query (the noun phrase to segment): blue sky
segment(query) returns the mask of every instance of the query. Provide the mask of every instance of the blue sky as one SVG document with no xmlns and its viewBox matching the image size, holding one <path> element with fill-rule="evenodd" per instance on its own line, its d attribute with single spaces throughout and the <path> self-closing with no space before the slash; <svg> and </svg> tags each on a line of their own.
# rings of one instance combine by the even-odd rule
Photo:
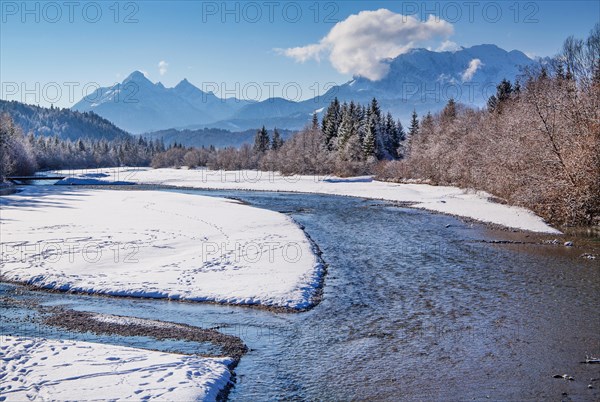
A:
<svg viewBox="0 0 600 402">
<path fill-rule="evenodd" d="M 213 89 L 217 94 L 258 99 L 274 95 L 295 99 L 305 99 L 324 92 L 331 83 L 341 83 L 351 79 L 353 73 L 368 71 L 372 66 L 357 65 L 353 57 L 352 41 L 333 38 L 330 42 L 343 53 L 332 63 L 329 58 L 330 49 L 316 55 L 306 45 L 318 45 L 337 23 L 364 10 L 388 9 L 393 14 L 411 15 L 423 22 L 432 14 L 445 22 L 444 29 L 429 33 L 423 24 L 424 39 L 412 41 L 401 37 L 390 38 L 396 45 L 379 51 L 388 55 L 401 45 L 436 48 L 443 42 L 466 47 L 483 43 L 493 43 L 507 50 L 518 49 L 530 55 L 546 56 L 555 54 L 568 34 L 584 38 L 600 17 L 600 1 L 490 2 L 354 1 L 332 2 L 299 1 L 214 2 L 174 1 L 74 2 L 71 7 L 62 2 L 26 2 L 1 0 L 0 77 L 3 99 L 21 100 L 42 105 L 70 106 L 97 84 L 107 86 L 119 81 L 135 70 L 143 70 L 152 81 L 160 81 L 166 86 L 173 86 L 183 78 L 204 89 Z M 286 56 L 284 49 L 300 47 L 300 56 Z M 374 26 L 375 36 L 385 34 L 385 28 Z M 307 54 L 313 55 L 303 62 L 297 61 Z M 345 28 L 354 29 L 349 22 Z"/>
</svg>

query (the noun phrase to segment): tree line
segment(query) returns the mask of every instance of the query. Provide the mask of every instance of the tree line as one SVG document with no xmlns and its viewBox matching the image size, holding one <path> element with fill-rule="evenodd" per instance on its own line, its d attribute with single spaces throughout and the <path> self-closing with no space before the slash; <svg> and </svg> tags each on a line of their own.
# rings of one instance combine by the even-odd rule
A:
<svg viewBox="0 0 600 402">
<path fill-rule="evenodd" d="M 407 136 L 401 122 L 395 120 L 390 113 L 383 114 L 376 98 L 367 106 L 354 103 L 340 103 L 336 97 L 328 106 L 320 122 L 316 112 L 313 115 L 311 124 L 284 142 L 276 127 L 271 137 L 264 126 L 256 132 L 253 144 L 245 144 L 238 148 L 231 147 L 222 149 L 208 148 L 191 148 L 175 147 L 154 158 L 152 167 L 186 166 L 190 167 L 203 166 L 213 169 L 255 169 L 276 170 L 286 174 L 334 173 L 340 175 L 365 174 L 373 171 L 373 166 L 380 160 L 397 160 L 403 156 L 403 144 Z"/>
<path fill-rule="evenodd" d="M 11 175 L 30 175 L 39 170 L 70 169 L 79 169 L 118 166 L 149 166 L 155 156 L 166 151 L 165 147 L 161 140 L 148 141 L 142 137 L 135 138 L 129 135 L 110 140 L 106 139 L 80 138 L 76 140 L 62 139 L 56 135 L 52 136 L 34 135 L 32 131 L 25 135 L 22 129 L 13 120 L 11 116 L 5 113 L 0 116 L 0 180 Z"/>
</svg>

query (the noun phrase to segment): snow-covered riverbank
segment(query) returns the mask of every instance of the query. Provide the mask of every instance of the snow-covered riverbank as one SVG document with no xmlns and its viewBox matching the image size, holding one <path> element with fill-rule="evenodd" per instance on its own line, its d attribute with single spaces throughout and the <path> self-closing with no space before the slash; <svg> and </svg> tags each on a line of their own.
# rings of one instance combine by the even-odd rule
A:
<svg viewBox="0 0 600 402">
<path fill-rule="evenodd" d="M 413 203 L 412 207 L 455 215 L 517 229 L 545 233 L 561 233 L 532 212 L 523 208 L 500 204 L 492 201 L 492 197 L 483 192 L 470 192 L 454 187 L 419 184 L 400 184 L 375 181 L 367 177 L 342 179 L 328 176 L 283 176 L 275 172 L 245 171 L 214 171 L 203 169 L 189 170 L 183 169 L 117 168 L 88 171 L 62 171 L 67 177 L 62 184 L 90 184 L 124 182 L 210 189 L 276 191 L 312 193 L 351 196 Z"/>
<path fill-rule="evenodd" d="M 1 197 L 2 265 L 0 276 L 2 280 L 20 282 L 51 289 L 121 296 L 151 297 L 305 309 L 312 303 L 322 275 L 322 266 L 304 232 L 288 217 L 279 213 L 244 205 L 237 201 L 219 198 L 159 191 L 117 191 L 48 187 L 28 187 L 21 193 Z"/>
<path fill-rule="evenodd" d="M 210 358 L 173 354 L 126 347 L 76 341 L 0 336 L 0 399 L 9 401 L 26 400 L 163 400 L 181 401 L 215 400 L 219 392 L 226 387 L 230 378 L 228 366 L 232 360 L 227 358 Z"/>
</svg>

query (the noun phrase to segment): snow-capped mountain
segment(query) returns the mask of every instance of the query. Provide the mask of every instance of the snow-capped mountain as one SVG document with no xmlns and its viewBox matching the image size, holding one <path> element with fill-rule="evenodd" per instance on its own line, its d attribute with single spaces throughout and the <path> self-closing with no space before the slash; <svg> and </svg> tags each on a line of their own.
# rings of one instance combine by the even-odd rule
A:
<svg viewBox="0 0 600 402">
<path fill-rule="evenodd" d="M 324 97 L 329 99 L 336 96 L 341 100 L 347 101 L 352 100 L 364 103 L 376 96 L 384 110 L 389 110 L 398 117 L 406 119 L 414 108 L 420 113 L 433 112 L 437 111 L 452 97 L 458 102 L 474 106 L 483 106 L 491 95 L 495 93 L 497 84 L 504 78 L 514 81 L 519 75 L 522 68 L 535 62 L 523 53 L 516 50 L 508 52 L 494 45 L 479 45 L 453 52 L 436 52 L 423 49 L 414 49 L 391 60 L 389 73 L 382 80 L 374 81 L 361 77 L 356 77 L 348 83 L 331 89 Z"/>
<path fill-rule="evenodd" d="M 74 105 L 72 109 L 79 111 L 93 111 L 111 121 L 121 128 L 133 133 L 139 133 L 200 123 L 207 123 L 230 116 L 237 110 L 251 102 L 231 98 L 226 100 L 218 98 L 212 93 L 206 93 L 194 86 L 185 79 L 173 88 L 166 88 L 161 82 L 153 83 L 145 77 L 143 73 L 135 71 L 122 82 L 111 87 L 100 88 Z"/>
<path fill-rule="evenodd" d="M 440 110 L 451 97 L 461 103 L 482 107 L 504 77 L 514 82 L 522 68 L 536 62 L 517 50 L 508 52 L 494 45 L 479 45 L 455 51 L 437 52 L 424 49 L 414 49 L 389 61 L 390 68 L 387 76 L 376 82 L 363 77 L 357 77 L 346 83 L 332 88 L 322 96 L 299 102 L 295 102 L 279 98 L 271 98 L 261 102 L 245 101 L 233 98 L 222 99 L 209 92 L 204 92 L 185 79 L 173 88 L 166 88 L 160 83 L 152 83 L 140 72 L 134 72 L 121 83 L 111 87 L 99 89 L 73 106 L 76 111 L 92 111 L 110 120 L 120 127 L 134 133 L 173 128 L 196 128 L 211 127 L 239 131 L 263 126 L 297 129 L 309 122 L 311 114 L 322 109 L 335 97 L 343 101 L 365 103 L 376 97 L 384 111 L 390 110 L 397 118 L 407 119 L 414 108 L 419 114 Z"/>
<path fill-rule="evenodd" d="M 172 89 L 172 92 L 190 103 L 196 108 L 209 116 L 208 119 L 210 122 L 222 119 L 228 118 L 241 108 L 255 102 L 251 101 L 240 100 L 236 98 L 223 99 L 219 98 L 211 92 L 204 92 L 192 84 L 186 79 L 184 79 Z"/>
</svg>

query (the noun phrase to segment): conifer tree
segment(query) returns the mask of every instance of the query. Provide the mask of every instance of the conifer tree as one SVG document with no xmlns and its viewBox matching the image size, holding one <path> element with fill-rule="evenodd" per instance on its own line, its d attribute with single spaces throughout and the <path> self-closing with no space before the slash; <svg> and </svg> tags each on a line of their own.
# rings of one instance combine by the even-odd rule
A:
<svg viewBox="0 0 600 402">
<path fill-rule="evenodd" d="M 509 80 L 503 79 L 499 85 L 497 87 L 497 94 L 496 96 L 499 102 L 503 102 L 509 99 L 513 91 L 513 88 L 511 83 Z"/>
<path fill-rule="evenodd" d="M 353 134 L 354 128 L 354 123 L 352 120 L 352 115 L 351 108 L 346 103 L 342 107 L 342 117 L 340 125 L 338 132 L 337 140 L 338 142 L 337 147 L 339 151 L 342 151 L 350 138 Z"/>
<path fill-rule="evenodd" d="M 370 105 L 371 114 L 375 117 L 375 122 L 380 122 L 382 118 L 381 114 L 381 110 L 379 106 L 378 102 L 376 98 L 373 98 Z"/>
<path fill-rule="evenodd" d="M 264 125 L 260 130 L 258 130 L 256 135 L 255 138 L 254 147 L 254 151 L 258 153 L 262 153 L 266 152 L 269 148 L 270 141 L 268 133 Z"/>
<path fill-rule="evenodd" d="M 413 136 L 419 133 L 419 125 L 418 116 L 415 109 L 413 112 L 411 118 L 411 122 L 409 128 L 408 135 L 412 137 Z"/>
<path fill-rule="evenodd" d="M 283 140 L 281 137 L 277 128 L 274 128 L 273 135 L 271 142 L 271 148 L 272 150 L 276 150 L 280 148 L 283 144 Z"/>
<path fill-rule="evenodd" d="M 375 156 L 380 159 L 389 157 L 388 152 L 388 140 L 381 114 L 381 111 L 377 100 L 374 97 L 368 107 L 365 118 L 367 119 L 368 128 L 367 132 L 370 130 L 375 139 Z"/>
<path fill-rule="evenodd" d="M 375 156 L 376 146 L 376 138 L 372 128 L 372 124 L 368 123 L 367 126 L 367 130 L 364 138 L 362 142 L 364 158 L 367 159 L 370 157 Z"/>
<path fill-rule="evenodd" d="M 400 143 L 401 142 L 406 140 L 406 133 L 402 124 L 400 120 L 398 120 L 396 126 L 399 139 Z"/>
<path fill-rule="evenodd" d="M 400 144 L 400 140 L 396 125 L 394 120 L 390 112 L 388 112 L 385 119 L 385 136 L 386 142 L 385 144 L 387 153 L 391 158 L 396 159 L 398 156 L 398 149 Z"/>
<path fill-rule="evenodd" d="M 341 122 L 341 110 L 339 101 L 337 96 L 329 105 L 325 114 L 323 118 L 322 127 L 325 142 L 327 149 L 331 150 L 335 147 L 336 143 L 336 139 L 338 132 L 339 126 Z"/>
<path fill-rule="evenodd" d="M 503 79 L 497 87 L 496 95 L 493 95 L 489 98 L 487 103 L 488 111 L 492 112 L 496 112 L 500 113 L 502 104 L 508 100 L 511 96 L 514 90 L 512 85 L 510 81 Z"/>
<path fill-rule="evenodd" d="M 313 112 L 312 116 L 312 120 L 311 125 L 312 129 L 315 130 L 319 129 L 319 125 L 318 116 L 316 112 Z"/>
</svg>

